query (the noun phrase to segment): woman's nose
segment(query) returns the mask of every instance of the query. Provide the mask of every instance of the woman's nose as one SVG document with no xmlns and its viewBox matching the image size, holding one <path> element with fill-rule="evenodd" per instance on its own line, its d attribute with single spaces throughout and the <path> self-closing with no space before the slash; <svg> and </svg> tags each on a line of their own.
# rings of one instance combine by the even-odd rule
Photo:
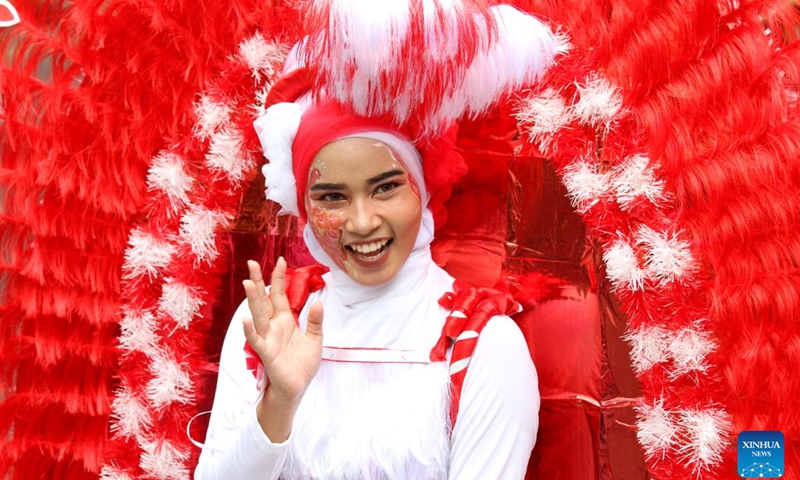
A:
<svg viewBox="0 0 800 480">
<path fill-rule="evenodd" d="M 365 236 L 372 232 L 380 226 L 382 222 L 381 218 L 371 200 L 356 200 L 352 202 L 348 217 L 345 223 L 345 229 L 352 233 Z"/>
</svg>

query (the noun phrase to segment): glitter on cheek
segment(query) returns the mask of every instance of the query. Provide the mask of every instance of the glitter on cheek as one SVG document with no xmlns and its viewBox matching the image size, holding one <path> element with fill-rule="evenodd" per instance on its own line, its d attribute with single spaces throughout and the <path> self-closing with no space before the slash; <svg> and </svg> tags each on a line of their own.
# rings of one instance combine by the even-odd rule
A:
<svg viewBox="0 0 800 480">
<path fill-rule="evenodd" d="M 318 207 L 312 207 L 309 211 L 309 222 L 316 238 L 322 248 L 337 264 L 343 261 L 346 257 L 346 253 L 344 247 L 341 243 L 342 229 L 344 224 L 344 220 L 342 212 L 334 212 L 325 210 Z"/>
</svg>

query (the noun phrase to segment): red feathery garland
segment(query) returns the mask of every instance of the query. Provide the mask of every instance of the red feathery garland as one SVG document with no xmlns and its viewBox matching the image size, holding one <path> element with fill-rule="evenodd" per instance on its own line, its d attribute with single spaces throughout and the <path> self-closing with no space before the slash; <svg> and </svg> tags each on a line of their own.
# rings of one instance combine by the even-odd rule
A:
<svg viewBox="0 0 800 480">
<path fill-rule="evenodd" d="M 798 10 L 788 2 L 745 2 L 734 4 L 669 2 L 556 6 L 541 1 L 526 6 L 565 26 L 577 48 L 549 77 L 549 86 L 534 92 L 521 112 L 522 127 L 534 140 L 550 142 L 543 150 L 556 165 L 588 227 L 604 246 L 607 271 L 629 317 L 629 333 L 643 394 L 639 410 L 639 436 L 657 478 L 736 478 L 735 437 L 742 430 L 782 430 L 787 438 L 786 466 L 797 464 L 800 456 L 797 434 L 799 408 L 785 400 L 800 395 L 800 384 L 793 373 L 800 363 L 798 327 L 800 300 L 797 190 L 800 183 L 798 128 Z M 609 79 L 621 101 L 617 116 L 578 119 L 588 109 L 580 103 L 591 94 L 588 64 Z M 660 255 L 669 243 L 676 248 L 672 255 L 692 254 L 684 259 L 690 269 L 673 278 L 655 276 Z M 632 184 L 622 165 L 637 154 L 644 159 L 637 182 Z M 617 247 L 631 247 L 631 263 L 620 273 Z M 667 234 L 661 241 L 639 228 L 643 225 Z M 656 186 L 654 198 L 647 198 L 645 186 Z M 545 121 L 564 121 L 553 129 Z M 786 478 L 798 478 L 789 466 Z M 579 58 L 585 66 L 569 67 Z"/>
</svg>

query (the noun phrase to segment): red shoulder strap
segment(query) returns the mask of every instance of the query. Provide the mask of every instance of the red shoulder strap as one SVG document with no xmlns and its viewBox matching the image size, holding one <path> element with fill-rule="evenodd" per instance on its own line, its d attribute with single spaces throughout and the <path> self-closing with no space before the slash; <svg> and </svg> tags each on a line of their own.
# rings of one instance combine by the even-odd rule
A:
<svg viewBox="0 0 800 480">
<path fill-rule="evenodd" d="M 286 294 L 289 301 L 290 307 L 296 321 L 298 321 L 299 314 L 305 304 L 310 294 L 319 290 L 325 285 L 321 276 L 329 270 L 325 267 L 317 264 L 295 269 L 287 269 L 285 276 Z M 255 351 L 245 342 L 244 349 L 246 353 L 246 361 L 247 369 L 251 371 L 261 386 L 261 380 L 263 380 L 265 373 L 260 359 Z"/>
<path fill-rule="evenodd" d="M 454 286 L 454 292 L 445 294 L 439 301 L 440 305 L 451 310 L 445 322 L 441 337 L 431 352 L 431 361 L 445 361 L 448 347 L 454 343 L 450 363 L 451 387 L 451 424 L 455 426 L 464 379 L 481 331 L 494 315 L 513 315 L 521 311 L 521 307 L 510 294 L 489 288 L 477 288 L 456 279 Z"/>
</svg>

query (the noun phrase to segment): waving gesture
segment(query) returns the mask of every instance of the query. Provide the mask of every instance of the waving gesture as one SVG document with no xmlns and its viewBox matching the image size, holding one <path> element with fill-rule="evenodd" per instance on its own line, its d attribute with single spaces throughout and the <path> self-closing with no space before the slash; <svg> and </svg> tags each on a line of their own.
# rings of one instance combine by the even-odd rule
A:
<svg viewBox="0 0 800 480">
<path fill-rule="evenodd" d="M 270 383 L 258 411 L 259 421 L 272 441 L 281 441 L 290 431 L 294 413 L 306 389 L 316 374 L 320 362 L 322 346 L 322 325 L 323 311 L 321 303 L 316 302 L 310 306 L 306 332 L 302 332 L 298 327 L 291 311 L 288 299 L 285 293 L 285 280 L 286 262 L 280 257 L 272 273 L 270 291 L 267 295 L 259 264 L 253 260 L 248 262 L 250 279 L 243 282 L 252 317 L 243 319 L 245 336 L 249 344 L 262 360 Z"/>
</svg>

